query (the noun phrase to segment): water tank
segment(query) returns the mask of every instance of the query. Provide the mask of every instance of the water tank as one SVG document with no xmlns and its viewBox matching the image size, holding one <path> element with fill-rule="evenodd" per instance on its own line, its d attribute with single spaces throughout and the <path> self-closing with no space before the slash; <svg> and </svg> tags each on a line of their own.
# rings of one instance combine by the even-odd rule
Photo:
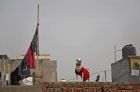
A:
<svg viewBox="0 0 140 92">
<path fill-rule="evenodd" d="M 124 59 L 128 59 L 128 56 L 136 56 L 136 48 L 131 44 L 127 45 L 125 45 L 122 49 L 122 58 Z"/>
<path fill-rule="evenodd" d="M 8 59 L 8 55 L 4 54 L 5 55 L 0 55 L 0 59 Z"/>
</svg>

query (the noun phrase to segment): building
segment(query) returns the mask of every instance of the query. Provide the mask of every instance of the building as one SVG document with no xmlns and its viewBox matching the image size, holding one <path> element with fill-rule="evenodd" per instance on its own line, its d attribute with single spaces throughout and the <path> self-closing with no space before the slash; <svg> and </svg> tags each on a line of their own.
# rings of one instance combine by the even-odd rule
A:
<svg viewBox="0 0 140 92">
<path fill-rule="evenodd" d="M 51 55 L 45 54 L 46 55 L 41 55 L 37 57 L 36 55 L 35 59 L 36 57 L 37 67 L 36 69 L 32 69 L 31 72 L 31 73 L 35 72 L 35 73 L 38 77 L 40 73 L 42 73 L 41 78 L 39 82 L 57 82 L 57 64 L 56 60 L 51 59 L 50 56 Z M 15 70 L 15 69 L 20 63 L 24 56 L 25 55 L 20 55 L 22 56 L 18 56 L 10 58 L 9 57 L 7 58 L 1 58 L 0 61 L 0 72 L 3 73 L 9 74 L 13 71 Z M 5 55 L 2 56 L 6 57 Z M 10 79 L 9 82 L 10 84 Z"/>
<path fill-rule="evenodd" d="M 129 44 L 131 45 L 127 45 L 123 47 L 122 52 L 122 59 L 116 62 L 111 64 L 112 76 L 112 82 L 140 82 L 140 56 L 136 56 L 136 51 L 135 47 L 132 46 L 134 45 Z"/>
</svg>

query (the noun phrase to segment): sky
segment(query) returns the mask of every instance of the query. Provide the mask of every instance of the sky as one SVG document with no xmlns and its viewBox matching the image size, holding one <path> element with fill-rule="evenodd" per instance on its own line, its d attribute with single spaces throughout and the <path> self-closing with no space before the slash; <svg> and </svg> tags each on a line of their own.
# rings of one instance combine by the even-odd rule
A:
<svg viewBox="0 0 140 92">
<path fill-rule="evenodd" d="M 74 70 L 75 66 L 75 59 L 79 56 L 82 60 L 82 64 L 86 67 L 91 69 L 91 81 L 95 81 L 97 74 L 101 75 L 101 81 L 104 81 L 104 71 L 107 70 L 107 81 L 111 81 L 111 65 L 114 61 L 114 47 L 115 45 L 117 50 L 121 50 L 123 46 L 128 44 L 132 44 L 136 47 L 137 51 L 137 55 L 140 55 L 140 45 L 139 41 L 140 27 L 140 0 L 0 0 L 0 44 L 1 42 L 0 49 L 0 54 L 7 54 L 10 56 L 17 56 L 26 53 L 28 47 L 32 39 L 37 23 L 37 6 L 39 2 L 40 8 L 40 16 L 39 37 L 40 53 L 45 54 L 50 54 L 52 59 L 57 60 L 57 64 L 58 80 L 64 79 L 68 80 L 72 80 L 75 78 L 75 74 Z M 117 60 L 121 59 L 121 52 L 116 52 Z"/>
</svg>

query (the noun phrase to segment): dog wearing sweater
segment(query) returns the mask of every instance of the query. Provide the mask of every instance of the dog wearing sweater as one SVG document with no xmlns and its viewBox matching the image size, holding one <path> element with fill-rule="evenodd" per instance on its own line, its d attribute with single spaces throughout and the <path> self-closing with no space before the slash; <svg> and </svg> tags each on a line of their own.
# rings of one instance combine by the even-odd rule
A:
<svg viewBox="0 0 140 92">
<path fill-rule="evenodd" d="M 81 77 L 85 83 L 86 79 L 87 80 L 89 81 L 90 75 L 89 70 L 82 65 L 82 60 L 79 58 L 77 58 L 76 61 L 76 65 L 75 69 L 76 79 L 78 79 L 78 75 L 81 76 Z"/>
</svg>

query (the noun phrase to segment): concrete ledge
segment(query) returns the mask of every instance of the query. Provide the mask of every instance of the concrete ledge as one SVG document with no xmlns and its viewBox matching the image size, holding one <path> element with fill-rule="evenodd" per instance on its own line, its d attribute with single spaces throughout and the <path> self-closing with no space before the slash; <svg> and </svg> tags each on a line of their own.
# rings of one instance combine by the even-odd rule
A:
<svg viewBox="0 0 140 92">
<path fill-rule="evenodd" d="M 41 88 L 42 87 L 36 86 L 1 86 L 0 88 L 0 92 L 43 92 Z"/>
</svg>

